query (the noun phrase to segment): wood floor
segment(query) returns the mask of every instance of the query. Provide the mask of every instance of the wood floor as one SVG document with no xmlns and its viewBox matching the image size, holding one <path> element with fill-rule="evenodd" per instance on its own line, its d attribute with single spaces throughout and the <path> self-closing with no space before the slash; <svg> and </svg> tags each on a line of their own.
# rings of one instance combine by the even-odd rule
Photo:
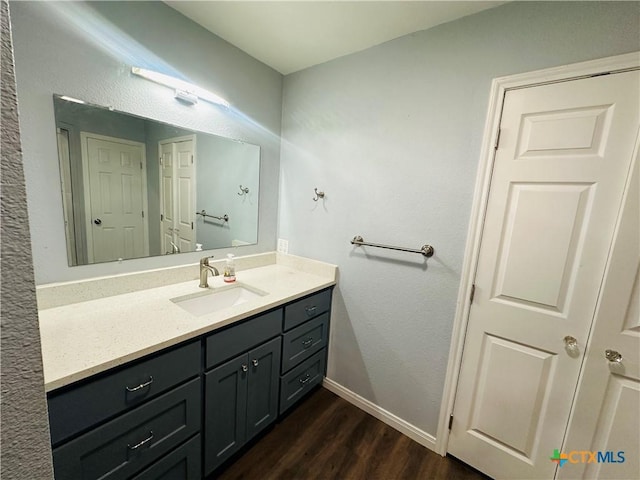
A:
<svg viewBox="0 0 640 480">
<path fill-rule="evenodd" d="M 290 479 L 311 480 L 315 479 L 332 480 L 399 480 L 403 479 L 446 480 L 487 480 L 488 478 L 465 464 L 451 457 L 442 457 L 417 443 L 325 389 L 320 388 L 217 477 L 222 480 L 243 479 L 247 480 Z"/>
</svg>

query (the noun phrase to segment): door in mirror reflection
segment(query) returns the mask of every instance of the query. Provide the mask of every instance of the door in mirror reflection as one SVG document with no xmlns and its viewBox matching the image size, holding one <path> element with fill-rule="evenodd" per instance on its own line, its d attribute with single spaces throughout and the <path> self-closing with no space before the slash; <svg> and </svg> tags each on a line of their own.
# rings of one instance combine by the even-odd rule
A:
<svg viewBox="0 0 640 480">
<path fill-rule="evenodd" d="M 145 147 L 142 143 L 81 132 L 82 156 L 82 165 L 85 176 L 84 189 L 84 204 L 87 214 L 87 257 L 89 262 L 101 262 L 140 257 L 148 253 L 147 235 L 144 218 L 147 198 L 144 159 Z"/>
<path fill-rule="evenodd" d="M 169 139 L 159 142 L 161 176 L 160 185 L 160 200 L 161 210 L 160 221 L 162 244 L 162 249 L 165 254 L 170 254 L 194 251 L 196 235 L 195 226 L 195 188 L 195 148 L 196 136 L 187 136 Z"/>
</svg>

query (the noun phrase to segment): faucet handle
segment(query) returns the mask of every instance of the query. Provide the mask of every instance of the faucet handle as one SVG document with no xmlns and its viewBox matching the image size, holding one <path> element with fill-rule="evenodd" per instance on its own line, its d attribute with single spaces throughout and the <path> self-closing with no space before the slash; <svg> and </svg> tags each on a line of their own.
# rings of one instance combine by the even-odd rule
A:
<svg viewBox="0 0 640 480">
<path fill-rule="evenodd" d="M 206 256 L 201 258 L 200 261 L 200 265 L 203 266 L 208 266 L 209 264 L 209 259 L 215 257 L 212 255 L 210 256 Z"/>
</svg>

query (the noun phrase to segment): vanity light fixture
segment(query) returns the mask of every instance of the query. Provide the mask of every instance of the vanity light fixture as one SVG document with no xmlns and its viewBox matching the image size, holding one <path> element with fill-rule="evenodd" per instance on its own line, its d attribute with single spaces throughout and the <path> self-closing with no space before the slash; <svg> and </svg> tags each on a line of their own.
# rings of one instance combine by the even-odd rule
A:
<svg viewBox="0 0 640 480">
<path fill-rule="evenodd" d="M 229 102 L 217 95 L 202 88 L 180 79 L 154 71 L 134 66 L 132 69 L 133 74 L 162 85 L 175 89 L 175 97 L 190 104 L 196 104 L 198 99 L 203 100 L 218 105 L 226 107 L 230 107 Z"/>
<path fill-rule="evenodd" d="M 175 98 L 185 103 L 193 105 L 197 103 L 198 101 L 198 97 L 194 94 L 187 91 L 176 89 L 175 92 Z"/>
</svg>

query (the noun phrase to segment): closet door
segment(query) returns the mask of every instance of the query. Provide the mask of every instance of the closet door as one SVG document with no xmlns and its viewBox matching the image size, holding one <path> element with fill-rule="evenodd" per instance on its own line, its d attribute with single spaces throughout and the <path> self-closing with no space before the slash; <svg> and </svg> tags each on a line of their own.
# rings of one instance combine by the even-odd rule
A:
<svg viewBox="0 0 640 480">
<path fill-rule="evenodd" d="M 179 141 L 174 144 L 176 163 L 175 175 L 176 181 L 174 194 L 176 201 L 176 220 L 174 228 L 176 241 L 181 252 L 193 251 L 195 247 L 195 222 L 194 220 L 196 208 L 195 203 L 195 189 L 194 140 Z"/>
<path fill-rule="evenodd" d="M 475 297 L 470 310 L 448 452 L 495 478 L 553 479 L 557 464 L 549 460 L 555 449 L 561 448 L 613 235 L 630 165 L 639 122 L 639 73 L 634 71 L 508 91 L 504 99 L 499 148 L 496 152 L 475 280 Z"/>
<path fill-rule="evenodd" d="M 174 238 L 174 227 L 175 221 L 174 202 L 174 149 L 172 143 L 159 143 L 160 157 L 160 184 L 161 228 L 161 254 L 171 253 L 173 250 L 172 241 L 175 245 Z"/>
<path fill-rule="evenodd" d="M 195 165 L 195 135 L 191 136 L 173 138 L 159 141 L 160 162 L 161 244 L 162 254 L 194 251 L 196 238 L 195 225 L 195 208 L 196 188 Z"/>
<path fill-rule="evenodd" d="M 614 242 L 586 358 L 566 441 L 562 449 L 566 461 L 558 470 L 558 479 L 637 479 L 640 472 L 640 347 L 640 163 L 636 149 L 635 162 Z M 575 451 L 601 452 L 595 457 L 589 455 L 586 462 Z"/>
</svg>

